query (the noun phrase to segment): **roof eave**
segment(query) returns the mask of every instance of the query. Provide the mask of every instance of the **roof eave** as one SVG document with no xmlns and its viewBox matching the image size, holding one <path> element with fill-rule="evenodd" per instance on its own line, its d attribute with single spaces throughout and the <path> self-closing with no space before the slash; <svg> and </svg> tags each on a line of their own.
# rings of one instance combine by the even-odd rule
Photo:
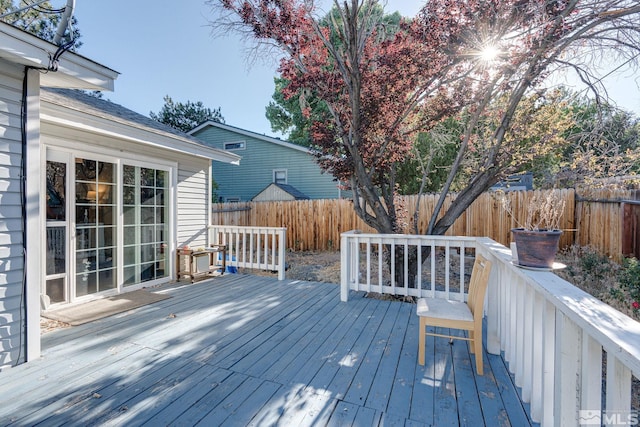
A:
<svg viewBox="0 0 640 427">
<path fill-rule="evenodd" d="M 41 115 L 41 121 L 64 127 L 115 138 L 138 144 L 160 148 L 172 152 L 190 155 L 231 164 L 239 165 L 241 157 L 233 153 L 183 139 L 167 133 L 156 131 L 152 129 L 137 127 L 104 118 L 75 111 L 43 100 Z"/>
<path fill-rule="evenodd" d="M 99 90 L 114 91 L 114 82 L 119 73 L 111 69 L 72 52 L 66 52 L 59 58 L 56 72 L 42 73 L 41 80 L 43 86 L 71 88 L 90 90 Z M 0 22 L 0 57 L 14 63 L 34 68 L 47 70 L 50 65 L 50 58 L 59 47 L 11 25 Z"/>
<path fill-rule="evenodd" d="M 189 135 L 193 135 L 198 132 L 209 127 L 215 127 L 232 132 L 278 145 L 288 148 L 307 153 L 308 154 L 313 154 L 313 151 L 306 147 L 289 142 L 250 131 L 232 126 L 222 123 L 211 121 L 206 121 L 188 132 Z"/>
</svg>

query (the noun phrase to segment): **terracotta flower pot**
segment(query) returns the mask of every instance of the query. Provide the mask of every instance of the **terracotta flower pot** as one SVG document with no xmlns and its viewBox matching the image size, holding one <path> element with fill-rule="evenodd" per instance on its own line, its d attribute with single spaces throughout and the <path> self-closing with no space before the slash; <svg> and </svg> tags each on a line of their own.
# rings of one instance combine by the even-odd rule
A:
<svg viewBox="0 0 640 427">
<path fill-rule="evenodd" d="M 531 231 L 520 228 L 515 228 L 511 230 L 516 245 L 518 258 L 518 264 L 526 267 L 543 268 L 552 268 L 559 245 L 559 241 L 562 231 L 560 230 L 545 230 Z"/>
</svg>

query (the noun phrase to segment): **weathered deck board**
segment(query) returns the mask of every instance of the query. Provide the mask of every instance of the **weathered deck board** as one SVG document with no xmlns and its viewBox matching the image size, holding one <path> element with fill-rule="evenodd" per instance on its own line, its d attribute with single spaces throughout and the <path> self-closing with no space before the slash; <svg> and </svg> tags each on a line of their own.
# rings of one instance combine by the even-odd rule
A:
<svg viewBox="0 0 640 427">
<path fill-rule="evenodd" d="M 255 425 L 402 426 L 457 425 L 524 425 L 531 424 L 501 357 L 484 354 L 485 376 L 475 376 L 475 362 L 465 342 L 427 337 L 427 362 L 424 367 L 417 364 L 418 322 L 414 305 L 366 298 L 355 293 L 347 304 L 339 302 L 339 288 L 333 284 L 284 281 L 255 276 L 227 275 L 194 284 L 171 284 L 155 290 L 173 295 L 170 299 L 81 326 L 53 332 L 43 336 L 43 359 L 0 372 L 0 425 L 150 425 Z"/>
</svg>

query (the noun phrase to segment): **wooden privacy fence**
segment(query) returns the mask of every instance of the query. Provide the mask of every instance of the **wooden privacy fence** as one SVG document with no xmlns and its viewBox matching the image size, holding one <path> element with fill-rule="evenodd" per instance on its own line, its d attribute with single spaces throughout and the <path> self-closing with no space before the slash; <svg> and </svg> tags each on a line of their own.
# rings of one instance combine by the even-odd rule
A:
<svg viewBox="0 0 640 427">
<path fill-rule="evenodd" d="M 355 215 L 351 199 L 324 199 L 318 200 L 231 203 L 213 204 L 212 224 L 261 227 L 287 227 L 287 247 L 293 250 L 339 250 L 341 233 L 352 230 L 360 230 L 366 233 L 376 232 Z M 621 254 L 624 229 L 621 201 L 633 198 L 637 195 L 633 191 L 601 190 L 578 194 L 572 189 L 559 190 L 566 206 L 560 227 L 565 231 L 560 242 L 561 247 L 567 247 L 575 243 L 584 246 L 590 245 L 609 256 L 617 257 Z M 488 237 L 507 246 L 511 240 L 510 229 L 524 223 L 528 204 L 535 192 L 516 191 L 506 193 L 506 197 L 510 198 L 515 219 L 509 216 L 493 193 L 484 193 L 464 212 L 447 232 L 446 236 L 469 236 Z M 419 200 L 418 226 L 421 233 L 425 229 L 437 200 L 438 195 L 425 195 L 419 199 L 415 196 L 402 196 L 398 205 L 403 207 L 402 216 L 405 220 L 405 233 L 413 234 L 413 215 Z M 446 200 L 443 211 L 450 205 L 454 195 L 449 195 Z"/>
</svg>

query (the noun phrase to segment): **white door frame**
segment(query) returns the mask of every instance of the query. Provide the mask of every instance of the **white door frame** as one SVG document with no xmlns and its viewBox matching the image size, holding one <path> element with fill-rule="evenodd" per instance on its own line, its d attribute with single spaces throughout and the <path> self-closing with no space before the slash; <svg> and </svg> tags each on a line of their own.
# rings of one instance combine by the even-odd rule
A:
<svg viewBox="0 0 640 427">
<path fill-rule="evenodd" d="M 171 255 L 175 249 L 174 244 L 176 233 L 175 208 L 175 196 L 177 180 L 177 163 L 147 158 L 134 154 L 124 155 L 120 152 L 120 157 L 111 156 L 109 150 L 101 150 L 101 153 L 71 149 L 63 145 L 44 145 L 44 160 L 45 170 L 47 160 L 67 162 L 67 216 L 66 220 L 67 228 L 67 237 L 66 254 L 68 259 L 67 266 L 67 303 L 74 303 L 87 301 L 93 299 L 151 286 L 169 281 L 175 273 L 173 259 Z M 76 243 L 75 201 L 76 197 L 75 182 L 75 158 L 83 158 L 114 163 L 116 167 L 116 207 L 117 211 L 116 232 L 116 269 L 117 279 L 116 288 L 79 297 L 75 297 L 75 286 L 76 258 L 75 253 Z M 151 280 L 128 286 L 123 286 L 123 254 L 123 224 L 122 173 L 124 164 L 163 170 L 167 172 L 168 191 L 165 196 L 167 211 L 166 216 L 168 224 L 166 259 L 166 276 L 159 279 Z M 40 291 L 44 296 L 46 288 L 46 245 L 43 243 L 41 261 L 42 277 L 40 281 Z M 46 213 L 43 209 L 42 232 L 42 239 L 46 242 Z M 46 175 L 42 181 L 40 194 L 46 194 Z M 46 206 L 46 200 L 41 196 L 43 205 Z"/>
</svg>

